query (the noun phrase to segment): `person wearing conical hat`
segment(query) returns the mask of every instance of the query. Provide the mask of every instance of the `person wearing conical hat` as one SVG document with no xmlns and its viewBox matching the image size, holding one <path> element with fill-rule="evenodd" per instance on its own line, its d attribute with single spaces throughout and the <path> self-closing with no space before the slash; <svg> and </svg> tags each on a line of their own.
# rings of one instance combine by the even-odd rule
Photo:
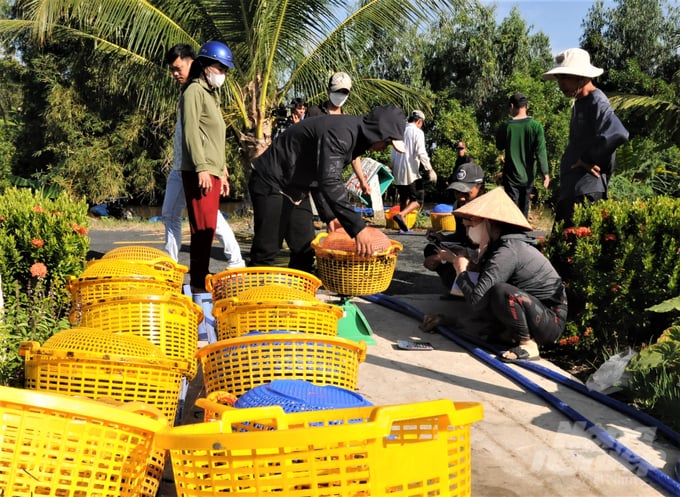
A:
<svg viewBox="0 0 680 497">
<path fill-rule="evenodd" d="M 591 64 L 589 52 L 579 48 L 571 48 L 559 53 L 555 58 L 555 66 L 542 75 L 544 80 L 556 80 L 559 88 L 565 96 L 575 99 L 572 108 L 568 143 L 560 162 L 560 182 L 555 214 L 555 222 L 563 221 L 565 228 L 573 226 L 574 205 L 608 198 L 608 184 L 615 167 L 617 148 L 628 140 L 629 133 L 615 114 L 606 95 L 592 82 L 593 78 L 601 75 L 604 70 Z"/>
<path fill-rule="evenodd" d="M 503 352 L 499 359 L 508 362 L 523 360 L 535 360 L 540 358 L 538 346 L 555 342 L 564 331 L 567 314 L 567 299 L 562 279 L 548 260 L 534 245 L 534 240 L 525 233 L 533 229 L 520 210 L 502 188 L 495 188 L 460 207 L 456 212 L 466 226 L 468 236 L 478 247 L 477 263 L 480 269 L 476 283 L 469 277 L 468 267 L 471 262 L 468 257 L 442 250 L 440 256 L 452 264 L 457 274 L 456 282 L 463 294 L 466 302 L 476 314 L 491 316 L 498 324 L 500 335 L 506 336 L 515 346 Z"/>
</svg>

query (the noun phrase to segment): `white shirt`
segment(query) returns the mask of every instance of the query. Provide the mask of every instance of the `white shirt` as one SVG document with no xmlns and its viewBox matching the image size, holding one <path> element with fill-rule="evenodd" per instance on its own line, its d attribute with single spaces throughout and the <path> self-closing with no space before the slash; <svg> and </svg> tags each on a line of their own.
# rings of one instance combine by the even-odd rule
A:
<svg viewBox="0 0 680 497">
<path fill-rule="evenodd" d="M 401 154 L 393 149 L 391 154 L 394 179 L 394 185 L 409 185 L 421 178 L 419 171 L 420 164 L 426 170 L 431 170 L 430 160 L 425 145 L 424 133 L 413 121 L 406 126 L 404 134 L 405 153 Z"/>
</svg>

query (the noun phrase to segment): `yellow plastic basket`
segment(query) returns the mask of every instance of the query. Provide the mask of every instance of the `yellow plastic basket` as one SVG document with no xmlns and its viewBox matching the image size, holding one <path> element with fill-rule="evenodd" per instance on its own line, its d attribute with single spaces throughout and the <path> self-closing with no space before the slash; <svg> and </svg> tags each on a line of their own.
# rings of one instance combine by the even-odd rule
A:
<svg viewBox="0 0 680 497">
<path fill-rule="evenodd" d="M 196 353 L 198 341 L 198 327 L 204 316 L 201 307 L 193 302 L 191 298 L 183 295 L 166 294 L 162 296 L 117 297 L 104 302 L 86 305 L 71 313 L 70 320 L 72 325 L 95 328 L 108 332 L 121 333 L 130 333 L 143 337 L 161 348 L 167 358 L 178 359 L 187 364 L 187 369 L 180 372 L 191 379 L 196 375 L 197 367 Z"/>
<path fill-rule="evenodd" d="M 389 229 L 400 230 L 399 226 L 393 218 L 396 214 L 400 214 L 397 212 L 385 211 L 386 227 Z M 413 228 L 417 220 L 417 211 L 410 211 L 403 219 L 409 229 Z"/>
<path fill-rule="evenodd" d="M 262 333 L 224 340 L 205 346 L 198 351 L 197 355 L 201 362 L 205 390 L 207 394 L 218 391 L 223 391 L 239 396 L 256 386 L 280 379 L 305 380 L 318 385 L 332 385 L 353 390 L 357 388 L 359 364 L 366 359 L 366 344 L 339 337 L 328 337 L 316 335 L 293 333 Z"/>
<path fill-rule="evenodd" d="M 430 217 L 432 228 L 437 231 L 445 231 L 456 232 L 456 223 L 455 216 L 450 213 L 430 213 Z"/>
<path fill-rule="evenodd" d="M 71 294 L 75 307 L 78 308 L 84 305 L 93 304 L 100 302 L 104 302 L 117 297 L 156 295 L 164 295 L 170 293 L 179 294 L 174 282 L 151 275 L 152 276 L 132 276 L 96 278 L 82 278 L 68 277 L 67 288 Z"/>
<path fill-rule="evenodd" d="M 350 252 L 322 248 L 322 241 L 328 233 L 319 233 L 311 244 L 315 251 L 317 262 L 317 272 L 324 286 L 330 291 L 341 295 L 352 296 L 370 295 L 385 291 L 389 286 L 396 267 L 397 255 L 403 248 L 401 243 L 390 239 L 391 247 L 387 250 L 370 257 L 362 257 Z"/>
<path fill-rule="evenodd" d="M 250 302 L 248 303 L 279 301 L 309 301 L 314 302 L 319 300 L 314 295 L 302 290 L 290 287 L 280 284 L 268 284 L 263 286 L 255 287 L 242 291 L 237 297 L 239 302 L 243 303 Z"/>
<path fill-rule="evenodd" d="M 53 497 L 129 497 L 149 494 L 148 464 L 155 451 L 153 441 L 155 433 L 167 427 L 168 422 L 159 411 L 137 403 L 125 404 L 116 407 L 88 399 L 78 399 L 54 393 L 45 393 L 0 386 L 0 418 L 3 422 L 0 437 L 0 487 L 3 495 L 14 497 L 48 496 Z"/>
<path fill-rule="evenodd" d="M 182 380 L 181 371 L 188 367 L 186 362 L 166 358 L 161 349 L 144 338 L 128 334 L 118 334 L 85 327 L 79 327 L 59 332 L 47 340 L 41 348 L 38 342 L 21 342 L 19 351 L 25 358 L 25 384 L 28 389 L 54 392 L 97 399 L 108 398 L 121 402 L 139 401 L 156 407 L 170 420 L 174 422 L 180 395 Z"/>
<path fill-rule="evenodd" d="M 279 406 L 239 409 L 225 408 L 220 421 L 175 427 L 158 434 L 156 440 L 160 447 L 169 449 L 176 488 L 193 497 L 213 496 L 220 492 L 259 495 L 274 493 L 289 496 L 378 496 L 400 494 L 411 497 L 439 496 L 466 497 L 471 496 L 471 424 L 484 418 L 481 404 L 439 400 L 411 404 L 302 412 L 285 414 Z"/>
<path fill-rule="evenodd" d="M 242 303 L 238 298 L 220 299 L 214 303 L 212 313 L 216 321 L 216 332 L 218 340 L 234 338 L 253 332 L 288 331 L 333 336 L 337 334 L 338 322 L 343 315 L 343 311 L 341 307 L 317 301 L 288 301 L 248 302 Z"/>
<path fill-rule="evenodd" d="M 122 263 L 129 265 L 141 267 L 151 270 L 151 274 L 160 279 L 164 279 L 172 282 L 177 290 L 181 292 L 185 275 L 188 271 L 188 267 L 175 262 L 169 257 L 165 256 L 154 260 L 135 260 L 118 257 L 105 258 L 93 260 L 88 263 L 83 275 L 85 277 L 89 276 L 88 270 L 98 271 L 97 265 L 103 265 L 107 270 L 112 266 L 116 266 Z"/>
<path fill-rule="evenodd" d="M 154 261 L 160 259 L 167 258 L 172 260 L 167 252 L 154 247 L 139 245 L 129 245 L 120 247 L 110 250 L 103 255 L 101 259 L 123 259 L 139 261 Z"/>
<path fill-rule="evenodd" d="M 314 296 L 322 283 L 316 276 L 303 271 L 273 267 L 251 267 L 245 268 L 228 270 L 206 277 L 206 288 L 208 292 L 212 293 L 214 301 L 226 298 L 237 297 L 243 291 L 256 287 L 273 284 L 284 285 L 291 289 L 301 290 Z"/>
</svg>

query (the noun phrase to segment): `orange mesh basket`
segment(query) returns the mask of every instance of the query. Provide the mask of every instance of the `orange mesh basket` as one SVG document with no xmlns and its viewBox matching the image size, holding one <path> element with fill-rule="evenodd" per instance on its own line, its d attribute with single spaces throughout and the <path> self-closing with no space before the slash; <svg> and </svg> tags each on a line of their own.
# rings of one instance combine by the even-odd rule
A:
<svg viewBox="0 0 680 497">
<path fill-rule="evenodd" d="M 0 386 L 0 418 L 2 422 L 2 433 L 0 437 L 0 487 L 5 495 L 15 497 L 49 496 L 54 497 L 81 497 L 89 496 L 112 497 L 146 495 L 151 497 L 147 465 L 158 450 L 153 447 L 154 434 L 168 426 L 167 421 L 160 412 L 139 403 L 133 403 L 114 406 L 88 399 L 78 399 L 58 394 L 39 392 Z"/>
<path fill-rule="evenodd" d="M 218 340 L 234 338 L 254 332 L 288 331 L 333 336 L 337 334 L 338 321 L 344 315 L 341 307 L 316 301 L 293 301 L 243 302 L 236 298 L 218 300 L 213 306 L 212 313 L 216 321 L 216 332 Z"/>
<path fill-rule="evenodd" d="M 174 423 L 182 384 L 182 371 L 188 368 L 187 362 L 167 359 L 161 349 L 144 338 L 129 334 L 118 334 L 85 327 L 62 330 L 46 340 L 42 347 L 36 342 L 21 342 L 20 353 L 25 359 L 25 385 L 28 389 L 62 393 L 74 396 L 83 396 L 95 399 L 108 398 L 121 402 L 139 401 L 156 407 Z"/>
<path fill-rule="evenodd" d="M 195 497 L 213 496 L 221 492 L 260 495 L 272 493 L 289 496 L 380 496 L 399 494 L 411 497 L 441 496 L 466 497 L 471 496 L 471 425 L 483 418 L 482 404 L 436 400 L 409 404 L 300 412 L 285 414 L 280 406 L 239 409 L 224 408 L 219 421 L 174 427 L 157 434 L 156 443 L 170 452 L 176 488 Z M 204 406 L 200 398 L 197 404 Z"/>
<path fill-rule="evenodd" d="M 188 369 L 180 371 L 192 380 L 197 371 L 197 361 L 195 357 L 198 341 L 198 327 L 204 316 L 201 307 L 193 302 L 191 298 L 183 295 L 166 294 L 162 296 L 117 297 L 103 302 L 83 306 L 71 313 L 70 320 L 72 325 L 95 328 L 106 332 L 129 333 L 143 337 L 152 343 L 159 346 L 167 358 L 178 359 L 187 364 Z"/>
<path fill-rule="evenodd" d="M 456 223 L 455 216 L 451 213 L 434 213 L 430 212 L 430 217 L 432 228 L 437 231 L 443 231 L 456 232 Z"/>
<path fill-rule="evenodd" d="M 174 282 L 151 275 L 145 276 L 120 276 L 96 278 L 77 278 L 70 276 L 67 282 L 67 288 L 71 294 L 75 307 L 102 302 L 118 297 L 156 295 L 164 295 L 170 293 L 179 294 Z"/>
<path fill-rule="evenodd" d="M 320 245 L 328 233 L 319 233 L 311 244 L 316 254 L 318 275 L 326 289 L 337 294 L 349 296 L 371 295 L 385 291 L 389 286 L 396 267 L 397 255 L 403 248 L 401 243 L 391 240 L 391 247 L 387 250 L 369 257 L 359 256 L 355 253 L 338 250 L 326 249 Z"/>
<path fill-rule="evenodd" d="M 256 287 L 273 284 L 284 285 L 291 289 L 301 290 L 314 296 L 322 283 L 317 277 L 309 273 L 298 270 L 273 267 L 248 267 L 250 268 L 231 269 L 206 277 L 206 288 L 208 292 L 212 293 L 214 301 L 226 298 L 237 297 L 243 291 Z"/>
<path fill-rule="evenodd" d="M 152 275 L 160 279 L 171 281 L 176 289 L 181 292 L 185 275 L 188 271 L 188 267 L 174 262 L 169 256 L 147 261 L 143 260 L 136 260 L 112 257 L 99 259 L 88 262 L 87 267 L 83 274 L 84 277 L 89 276 L 88 270 L 98 271 L 96 266 L 103 265 L 108 271 L 110 267 L 124 263 L 128 266 L 137 267 L 142 267 L 150 270 Z"/>
<path fill-rule="evenodd" d="M 353 390 L 357 388 L 359 364 L 366 359 L 366 344 L 339 337 L 328 337 L 316 335 L 293 333 L 258 333 L 220 341 L 202 348 L 196 353 L 201 362 L 205 390 L 207 394 L 218 391 L 223 391 L 238 396 L 259 385 L 280 379 L 305 380 L 318 385 L 332 385 Z"/>
</svg>

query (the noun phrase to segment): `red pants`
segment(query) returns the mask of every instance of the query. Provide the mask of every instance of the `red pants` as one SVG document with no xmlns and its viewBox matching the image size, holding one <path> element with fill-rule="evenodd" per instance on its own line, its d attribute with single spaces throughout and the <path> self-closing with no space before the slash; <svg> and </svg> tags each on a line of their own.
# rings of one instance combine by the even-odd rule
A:
<svg viewBox="0 0 680 497">
<path fill-rule="evenodd" d="M 198 174 L 194 172 L 182 171 L 182 178 L 186 200 L 191 233 L 190 250 L 190 264 L 189 268 L 190 280 L 190 285 L 199 288 L 205 288 L 205 279 L 209 272 L 209 266 L 213 241 L 216 227 L 217 213 L 219 209 L 221 182 L 220 178 L 211 175 L 213 189 L 208 193 L 204 193 L 198 186 Z"/>
</svg>

